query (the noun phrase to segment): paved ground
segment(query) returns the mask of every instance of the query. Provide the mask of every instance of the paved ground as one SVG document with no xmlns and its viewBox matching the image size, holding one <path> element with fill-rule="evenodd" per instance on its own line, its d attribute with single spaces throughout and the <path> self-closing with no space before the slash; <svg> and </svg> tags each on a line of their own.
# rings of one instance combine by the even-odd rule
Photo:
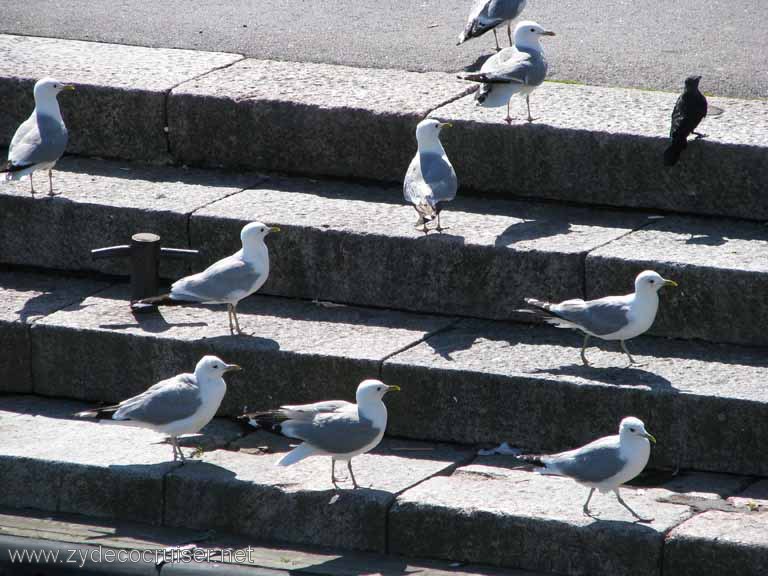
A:
<svg viewBox="0 0 768 576">
<path fill-rule="evenodd" d="M 156 46 L 228 51 L 264 58 L 349 64 L 356 66 L 455 71 L 475 62 L 493 46 L 492 37 L 476 40 L 457 48 L 454 42 L 473 0 L 282 0 L 278 2 L 249 0 L 211 1 L 168 0 L 150 3 L 139 0 L 71 0 L 64 2 L 28 0 L 4 3 L 0 32 Z M 716 94 L 749 97 L 768 97 L 768 13 L 762 0 L 618 0 L 603 2 L 582 0 L 531 0 L 525 14 L 560 34 L 546 43 L 553 77 L 595 84 L 677 90 L 685 76 L 693 71 L 704 75 L 703 89 Z"/>
</svg>

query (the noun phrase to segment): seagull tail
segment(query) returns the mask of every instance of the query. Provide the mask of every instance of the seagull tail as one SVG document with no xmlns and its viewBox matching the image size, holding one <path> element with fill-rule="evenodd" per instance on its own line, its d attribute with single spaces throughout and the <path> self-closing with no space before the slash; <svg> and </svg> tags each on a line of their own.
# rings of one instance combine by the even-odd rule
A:
<svg viewBox="0 0 768 576">
<path fill-rule="evenodd" d="M 158 305 L 178 305 L 183 302 L 172 299 L 170 293 L 162 295 L 146 298 L 139 301 L 139 303 L 143 304 Z"/>
<path fill-rule="evenodd" d="M 80 418 L 103 419 L 112 419 L 113 415 L 118 408 L 118 406 L 108 406 L 110 407 L 105 407 L 87 410 L 79 412 L 73 414 L 74 417 Z"/>
<path fill-rule="evenodd" d="M 305 442 L 292 450 L 281 459 L 277 464 L 279 466 L 288 466 L 296 463 L 308 457 L 315 455 L 317 453 L 317 449 Z"/>
<path fill-rule="evenodd" d="M 282 435 L 282 424 L 286 419 L 285 415 L 279 410 L 272 410 L 274 411 L 262 412 L 256 412 L 246 413 L 238 417 L 240 420 L 254 420 L 258 427 L 266 431 L 277 434 Z"/>
<path fill-rule="evenodd" d="M 560 475 L 557 471 L 551 468 L 549 468 L 547 462 L 545 461 L 546 455 L 523 454 L 515 457 L 520 461 L 537 466 L 534 471 L 540 474 L 549 475 Z"/>
<path fill-rule="evenodd" d="M 673 140 L 669 147 L 665 150 L 664 155 L 664 165 L 668 167 L 674 166 L 678 161 L 684 148 L 687 146 L 685 140 L 679 140 L 675 139 L 677 140 Z"/>
</svg>

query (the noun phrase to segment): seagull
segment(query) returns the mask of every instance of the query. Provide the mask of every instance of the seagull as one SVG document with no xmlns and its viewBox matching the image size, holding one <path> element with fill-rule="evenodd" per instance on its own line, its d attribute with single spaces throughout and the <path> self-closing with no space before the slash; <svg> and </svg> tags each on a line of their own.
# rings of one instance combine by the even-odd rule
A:
<svg viewBox="0 0 768 576">
<path fill-rule="evenodd" d="M 625 417 L 620 423 L 618 435 L 606 436 L 577 449 L 550 455 L 520 455 L 519 459 L 543 467 L 535 470 L 542 474 L 563 476 L 571 478 L 580 484 L 590 488 L 589 495 L 583 507 L 584 514 L 591 517 L 589 503 L 596 489 L 603 493 L 613 491 L 621 505 L 641 522 L 651 522 L 653 518 L 643 518 L 628 506 L 619 493 L 619 487 L 639 475 L 647 464 L 650 454 L 650 442 L 656 443 L 655 437 L 646 431 L 644 423 L 636 417 Z"/>
<path fill-rule="evenodd" d="M 256 292 L 267 280 L 269 273 L 269 254 L 264 238 L 271 232 L 279 232 L 279 227 L 269 227 L 259 222 L 253 222 L 244 226 L 241 232 L 242 249 L 232 255 L 218 261 L 200 273 L 185 277 L 173 283 L 170 292 L 166 294 L 141 300 L 142 304 L 169 305 L 188 303 L 227 304 L 230 334 L 244 334 L 240 327 L 236 311 L 238 302 Z"/>
<path fill-rule="evenodd" d="M 447 156 L 439 138 L 441 130 L 446 127 L 451 127 L 451 123 L 442 123 L 428 117 L 417 125 L 416 134 L 418 149 L 408 168 L 404 181 L 404 198 L 413 205 L 420 217 L 415 226 L 428 234 L 427 222 L 437 217 L 437 231 L 442 231 L 440 220 L 441 204 L 453 200 L 456 195 L 458 183 L 455 171 Z"/>
<path fill-rule="evenodd" d="M 216 356 L 206 355 L 198 361 L 193 374 L 184 373 L 157 383 L 144 392 L 112 406 L 93 410 L 88 410 L 76 413 L 75 417 L 90 418 L 111 419 L 128 425 L 146 428 L 168 435 L 172 443 L 174 460 L 180 459 L 183 464 L 187 460 L 177 442 L 177 436 L 196 433 L 211 421 L 215 415 L 226 392 L 226 384 L 223 378 L 224 373 L 241 370 L 240 366 L 226 363 Z"/>
<path fill-rule="evenodd" d="M 676 282 L 664 278 L 654 271 L 643 271 L 635 278 L 635 292 L 624 296 L 611 296 L 595 300 L 587 301 L 580 299 L 567 300 L 558 304 L 528 298 L 524 301 L 547 322 L 561 328 L 568 328 L 580 330 L 585 334 L 581 355 L 584 366 L 590 366 L 585 353 L 589 338 L 593 336 L 606 340 L 619 340 L 622 349 L 629 359 L 630 365 L 637 364 L 627 349 L 625 341 L 638 336 L 649 330 L 655 319 L 659 304 L 658 291 L 665 286 L 679 286 Z"/>
<path fill-rule="evenodd" d="M 0 169 L 0 173 L 5 173 L 5 181 L 18 180 L 25 176 L 29 176 L 31 195 L 35 194 L 32 175 L 36 170 L 47 170 L 49 177 L 49 196 L 54 196 L 52 181 L 52 169 L 63 154 L 68 141 L 68 133 L 60 112 L 57 96 L 62 90 L 74 90 L 74 85 L 64 84 L 52 78 L 44 78 L 37 81 L 34 87 L 35 108 L 30 117 L 19 126 L 12 139 L 9 149 L 7 164 Z"/>
<path fill-rule="evenodd" d="M 515 28 L 515 47 L 506 48 L 494 55 L 485 62 L 479 72 L 466 74 L 458 77 L 482 84 L 474 96 L 478 106 L 494 108 L 507 105 L 507 116 L 505 120 L 508 124 L 512 122 L 509 109 L 511 97 L 516 94 L 525 95 L 528 112 L 527 122 L 534 122 L 530 110 L 530 95 L 545 79 L 548 67 L 540 41 L 541 36 L 555 36 L 554 32 L 546 30 L 533 21 L 521 21 Z"/>
<path fill-rule="evenodd" d="M 690 134 L 696 135 L 698 140 L 707 136 L 695 131 L 699 124 L 707 114 L 708 105 L 706 97 L 699 90 L 699 83 L 702 76 L 691 76 L 685 79 L 685 89 L 676 102 L 673 112 L 670 133 L 671 143 L 664 153 L 664 166 L 674 166 L 679 159 L 682 152 L 687 146 L 687 139 Z"/>
<path fill-rule="evenodd" d="M 311 456 L 324 455 L 332 457 L 331 482 L 338 489 L 338 481 L 335 475 L 335 461 L 345 461 L 354 487 L 358 488 L 351 466 L 352 458 L 370 451 L 380 443 L 387 425 L 387 409 L 382 399 L 387 392 L 400 390 L 399 386 L 388 386 L 378 380 L 369 379 L 360 383 L 356 392 L 356 403 L 336 400 L 303 405 L 287 405 L 273 411 L 262 413 L 245 414 L 242 418 L 255 419 L 257 424 L 266 429 L 303 442 L 283 457 L 277 464 L 281 466 L 288 466 Z"/>
<path fill-rule="evenodd" d="M 511 21 L 518 17 L 525 8 L 527 0 L 477 0 L 472 8 L 465 27 L 459 37 L 458 46 L 467 40 L 481 36 L 489 30 L 493 30 L 497 51 L 501 50 L 496 32 L 496 28 L 506 23 L 510 46 L 512 46 L 511 27 Z"/>
</svg>

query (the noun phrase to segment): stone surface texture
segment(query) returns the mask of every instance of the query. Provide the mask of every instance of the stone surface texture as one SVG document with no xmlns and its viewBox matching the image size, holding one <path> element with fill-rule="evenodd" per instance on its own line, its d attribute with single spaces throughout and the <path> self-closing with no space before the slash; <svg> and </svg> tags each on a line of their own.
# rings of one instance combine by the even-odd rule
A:
<svg viewBox="0 0 768 576">
<path fill-rule="evenodd" d="M 0 143 L 7 145 L 19 124 L 27 118 L 34 108 L 32 89 L 38 79 L 47 76 L 76 85 L 76 91 L 59 95 L 62 114 L 69 131 L 68 152 L 97 156 L 140 159 L 153 162 L 168 161 L 168 140 L 166 132 L 166 97 L 174 86 L 215 69 L 227 66 L 241 59 L 240 55 L 183 50 L 156 49 L 133 46 L 7 35 L 0 35 L 0 100 L 4 105 L 4 113 L 0 121 Z"/>
<path fill-rule="evenodd" d="M 27 180 L 5 184 L 0 195 L 0 259 L 3 263 L 73 271 L 92 270 L 110 274 L 128 275 L 131 267 L 127 258 L 91 259 L 90 250 L 103 247 L 130 244 L 131 235 L 140 232 L 151 232 L 160 235 L 164 247 L 189 248 L 188 226 L 190 215 L 196 210 L 254 184 L 260 177 L 256 175 L 236 175 L 216 172 L 162 167 L 148 167 L 125 161 L 103 161 L 78 158 L 66 158 L 61 161 L 54 177 L 54 185 L 61 196 L 52 200 L 40 195 L 32 199 Z M 203 252 L 198 259 L 181 259 L 161 258 L 160 275 L 174 279 L 200 269 L 210 261 L 204 247 L 199 247 Z"/>
<path fill-rule="evenodd" d="M 537 120 L 532 125 L 525 122 L 525 101 L 519 98 L 512 100 L 514 122 L 509 126 L 503 122 L 504 110 L 476 107 L 472 96 L 464 97 L 434 111 L 431 115 L 454 123 L 454 130 L 445 132 L 444 141 L 447 153 L 452 158 L 461 186 L 499 195 L 518 195 L 586 203 L 637 207 L 764 220 L 768 217 L 768 209 L 763 201 L 764 184 L 768 179 L 768 155 L 764 135 L 768 130 L 768 101 L 709 98 L 713 113 L 699 126 L 708 138 L 690 143 L 679 163 L 671 169 L 663 165 L 663 152 L 668 143 L 670 117 L 677 95 L 672 93 L 561 84 L 548 82 L 531 96 L 532 111 Z M 488 162 L 489 157 L 507 161 Z M 722 109 L 724 113 L 716 115 L 715 107 Z"/>
<path fill-rule="evenodd" d="M 673 574 L 677 576 L 713 576 L 725 574 L 756 575 L 764 574 L 768 568 L 768 514 L 761 512 L 731 513 L 720 511 L 709 511 L 697 516 L 671 531 L 665 544 L 663 570 L 665 574 Z"/>
<path fill-rule="evenodd" d="M 768 229 L 765 225 L 723 220 L 672 217 L 666 218 L 589 253 L 586 264 L 587 295 L 592 298 L 612 294 L 624 294 L 633 291 L 635 275 L 645 269 L 652 269 L 679 282 L 679 288 L 662 289 L 659 313 L 652 329 L 655 334 L 712 341 L 764 346 L 768 343 L 768 337 L 762 327 L 768 322 L 768 312 L 762 295 L 768 290 L 768 264 L 762 256 L 768 248 Z"/>
<path fill-rule="evenodd" d="M 397 494 L 430 477 L 458 465 L 469 457 L 469 452 L 446 447 L 432 446 L 420 451 L 408 449 L 420 446 L 406 441 L 386 440 L 374 451 L 353 459 L 354 474 L 362 489 L 352 490 L 350 480 L 341 482 L 339 491 L 330 482 L 330 457 L 314 457 L 288 467 L 274 466 L 288 448 L 288 443 L 262 431 L 255 443 L 263 446 L 264 453 L 221 450 L 205 454 L 202 463 L 175 471 L 168 476 L 165 517 L 168 525 L 204 529 L 230 530 L 265 541 L 318 545 L 358 550 L 385 552 L 387 511 Z M 337 477 L 347 478 L 348 474 L 342 462 L 337 465 Z"/>
<path fill-rule="evenodd" d="M 107 287 L 108 283 L 88 280 L 78 280 L 46 276 L 39 274 L 0 271 L 0 348 L 3 352 L 0 364 L 0 392 L 31 392 L 33 388 L 31 343 L 29 333 L 29 325 L 57 310 L 81 301 L 88 295 Z"/>
<path fill-rule="evenodd" d="M 584 367 L 579 356 L 582 338 L 571 332 L 548 327 L 533 327 L 467 320 L 385 361 L 382 373 L 385 381 L 396 382 L 409 390 L 408 397 L 392 397 L 390 431 L 397 435 L 465 442 L 507 442 L 536 451 L 557 451 L 576 447 L 603 435 L 616 433 L 620 419 L 630 414 L 641 418 L 660 441 L 652 450 L 653 465 L 747 474 L 768 474 L 764 459 L 753 457 L 762 451 L 762 439 L 768 434 L 764 414 L 768 397 L 763 384 L 766 365 L 764 350 L 651 338 L 635 339 L 628 345 L 642 365 L 626 368 L 626 358 L 615 343 L 586 351 L 594 366 Z M 552 422 L 568 422 L 568 426 L 553 426 Z"/>
<path fill-rule="evenodd" d="M 413 208 L 403 205 L 401 189 L 353 185 L 338 182 L 275 178 L 261 181 L 255 188 L 214 203 L 194 213 L 191 225 L 192 244 L 203 246 L 212 259 L 230 254 L 239 248 L 239 230 L 246 221 L 259 220 L 281 226 L 281 232 L 267 237 L 271 258 L 270 278 L 263 289 L 266 293 L 424 312 L 508 319 L 521 305 L 525 296 L 536 294 L 543 298 L 565 299 L 582 293 L 583 263 L 587 253 L 648 223 L 645 215 L 629 215 L 608 211 L 600 212 L 519 202 L 485 202 L 472 199 L 458 199 L 443 210 L 442 224 L 451 229 L 426 236 L 413 227 L 417 216 Z"/>
<path fill-rule="evenodd" d="M 176 161 L 189 164 L 240 166 L 269 170 L 383 180 L 401 180 L 416 147 L 415 126 L 431 110 L 455 97 L 467 93 L 468 87 L 452 75 L 440 73 L 419 73 L 380 69 L 362 69 L 322 64 L 252 60 L 248 59 L 180 85 L 172 91 L 168 106 L 171 151 Z M 202 147 L 197 145 L 201 140 L 207 143 Z"/>
<path fill-rule="evenodd" d="M 451 324 L 452 319 L 410 315 L 382 310 L 322 306 L 318 304 L 259 296 L 247 299 L 238 306 L 240 324 L 251 336 L 234 337 L 229 335 L 225 306 L 161 308 L 159 313 L 133 314 L 128 306 L 126 286 L 119 286 L 49 316 L 38 324 L 32 334 L 37 392 L 48 395 L 112 402 L 140 392 L 161 379 L 192 370 L 201 356 L 214 352 L 226 361 L 240 364 L 245 370 L 228 376 L 229 387 L 221 408 L 221 414 L 240 415 L 246 405 L 252 410 L 269 409 L 281 404 L 298 403 L 336 398 L 354 399 L 355 388 L 364 378 L 377 378 L 383 359 Z"/>
<path fill-rule="evenodd" d="M 484 463 L 460 468 L 452 475 L 433 478 L 399 496 L 391 511 L 389 525 L 390 548 L 393 553 L 451 559 L 457 561 L 480 561 L 491 564 L 560 574 L 600 576 L 644 576 L 657 573 L 661 560 L 665 532 L 690 517 L 692 513 L 688 507 L 656 502 L 641 490 L 627 488 L 622 491 L 624 500 L 640 513 L 656 517 L 652 523 L 638 525 L 612 494 L 594 496 L 590 508 L 600 519 L 586 517 L 581 510 L 589 490 L 567 479 L 545 476 L 506 467 L 510 460 L 494 459 Z"/>
</svg>

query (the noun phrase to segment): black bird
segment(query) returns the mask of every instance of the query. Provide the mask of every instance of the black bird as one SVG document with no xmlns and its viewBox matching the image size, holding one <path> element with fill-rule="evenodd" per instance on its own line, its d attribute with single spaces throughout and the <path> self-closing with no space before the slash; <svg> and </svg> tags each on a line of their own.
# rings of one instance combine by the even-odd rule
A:
<svg viewBox="0 0 768 576">
<path fill-rule="evenodd" d="M 671 143 L 664 153 L 664 166 L 675 166 L 682 152 L 687 147 L 687 139 L 690 134 L 694 134 L 699 138 L 706 136 L 695 131 L 701 121 L 707 114 L 707 101 L 704 95 L 700 92 L 698 87 L 701 76 L 691 76 L 685 79 L 685 89 L 678 99 L 673 111 L 670 133 Z"/>
</svg>

